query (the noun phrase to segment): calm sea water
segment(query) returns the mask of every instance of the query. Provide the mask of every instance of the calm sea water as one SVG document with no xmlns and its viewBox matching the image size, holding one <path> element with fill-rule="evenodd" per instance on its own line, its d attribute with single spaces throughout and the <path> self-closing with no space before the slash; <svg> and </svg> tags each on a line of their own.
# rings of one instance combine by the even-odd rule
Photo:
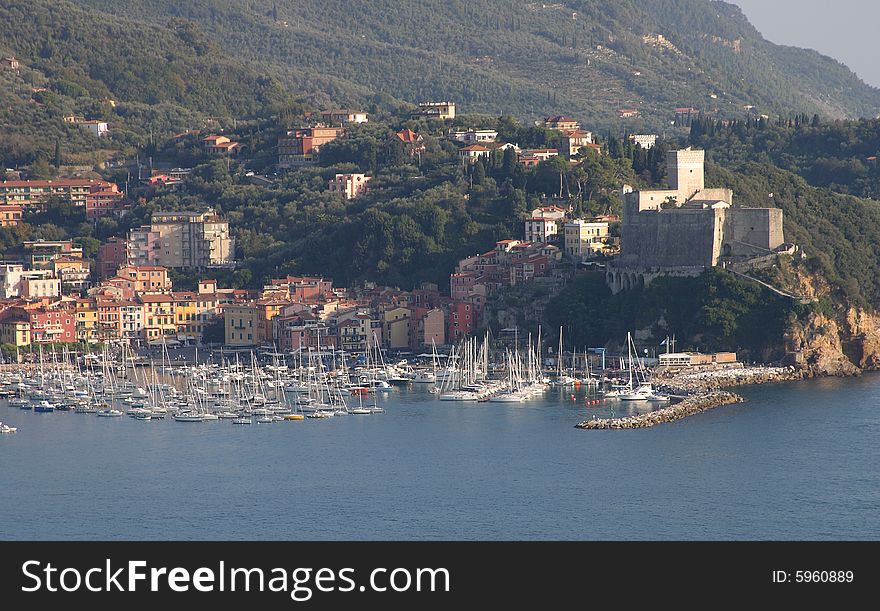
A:
<svg viewBox="0 0 880 611">
<path fill-rule="evenodd" d="M 591 409 L 562 392 L 523 405 L 442 403 L 426 393 L 396 389 L 385 402 L 387 414 L 242 426 L 223 421 L 190 424 L 66 413 L 30 413 L 0 403 L 0 420 L 20 428 L 18 433 L 0 436 L 0 539 L 267 539 L 271 540 L 444 539 L 509 540 L 532 539 L 877 539 L 880 532 L 880 376 L 867 376 L 857 380 L 822 380 L 742 389 L 750 401 L 651 429 L 628 431 L 581 431 L 572 425 L 609 408 Z"/>
</svg>

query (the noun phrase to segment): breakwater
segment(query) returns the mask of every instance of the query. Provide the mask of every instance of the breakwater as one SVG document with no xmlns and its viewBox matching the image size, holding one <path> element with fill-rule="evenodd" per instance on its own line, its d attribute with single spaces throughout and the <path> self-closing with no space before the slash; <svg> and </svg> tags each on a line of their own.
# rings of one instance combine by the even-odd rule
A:
<svg viewBox="0 0 880 611">
<path fill-rule="evenodd" d="M 649 413 L 628 417 L 608 419 L 597 419 L 587 420 L 575 425 L 576 428 L 587 429 L 626 429 L 645 428 L 674 421 L 724 405 L 743 402 L 743 398 L 735 393 L 719 390 L 696 396 L 690 396 L 678 403 Z"/>
</svg>

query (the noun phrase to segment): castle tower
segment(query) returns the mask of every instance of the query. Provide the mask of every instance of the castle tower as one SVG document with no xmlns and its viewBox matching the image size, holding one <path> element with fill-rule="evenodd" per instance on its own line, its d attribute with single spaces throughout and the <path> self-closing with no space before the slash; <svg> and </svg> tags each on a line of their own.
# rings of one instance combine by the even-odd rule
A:
<svg viewBox="0 0 880 611">
<path fill-rule="evenodd" d="M 705 151 L 693 149 L 689 147 L 681 150 L 669 151 L 667 155 L 667 175 L 669 189 L 679 191 L 678 201 L 680 205 L 697 193 L 704 190 L 704 171 Z"/>
</svg>

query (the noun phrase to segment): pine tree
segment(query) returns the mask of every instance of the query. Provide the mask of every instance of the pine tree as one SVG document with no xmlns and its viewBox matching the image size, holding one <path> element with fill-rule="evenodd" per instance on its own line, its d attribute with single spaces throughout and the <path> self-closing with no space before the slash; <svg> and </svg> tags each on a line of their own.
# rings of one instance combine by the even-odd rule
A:
<svg viewBox="0 0 880 611">
<path fill-rule="evenodd" d="M 61 149 L 60 144 L 60 140 L 56 139 L 55 143 L 54 164 L 56 168 L 60 167 L 62 162 Z"/>
</svg>

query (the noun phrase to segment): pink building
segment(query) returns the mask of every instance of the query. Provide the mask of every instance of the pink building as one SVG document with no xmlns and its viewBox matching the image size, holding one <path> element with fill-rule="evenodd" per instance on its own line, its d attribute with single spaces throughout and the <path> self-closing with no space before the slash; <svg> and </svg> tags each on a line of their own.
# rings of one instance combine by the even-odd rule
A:
<svg viewBox="0 0 880 611">
<path fill-rule="evenodd" d="M 110 239 L 99 248 L 98 257 L 98 274 L 99 280 L 105 280 L 115 276 L 117 270 L 126 264 L 127 250 L 127 245 L 126 240 L 116 237 Z"/>
</svg>

